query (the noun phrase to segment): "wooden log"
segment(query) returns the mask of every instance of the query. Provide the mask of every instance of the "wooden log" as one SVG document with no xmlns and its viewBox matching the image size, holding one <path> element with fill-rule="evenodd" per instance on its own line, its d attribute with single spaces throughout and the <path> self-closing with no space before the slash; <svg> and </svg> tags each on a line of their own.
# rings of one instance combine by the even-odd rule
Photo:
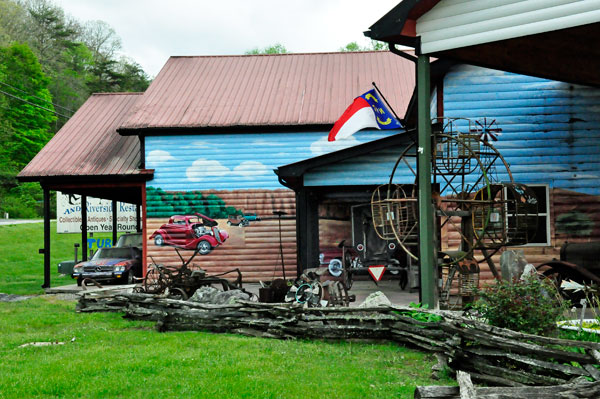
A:
<svg viewBox="0 0 600 399">
<path fill-rule="evenodd" d="M 441 328 L 451 333 L 460 335 L 463 339 L 467 339 L 474 342 L 478 342 L 482 346 L 498 348 L 513 352 L 524 354 L 534 354 L 537 356 L 545 358 L 553 358 L 566 361 L 574 361 L 582 363 L 590 363 L 590 358 L 588 355 L 574 352 L 565 351 L 557 349 L 549 348 L 523 341 L 518 341 L 471 329 L 458 327 L 452 324 L 442 324 Z M 576 341 L 578 346 L 579 341 Z"/>
<path fill-rule="evenodd" d="M 472 382 L 469 374 L 458 369 L 457 374 L 457 381 L 459 385 L 460 399 L 476 399 L 476 393 L 475 388 Z"/>
<path fill-rule="evenodd" d="M 493 350 L 477 347 L 471 347 L 463 351 L 474 354 L 472 355 L 488 358 L 494 358 L 500 361 L 507 360 L 512 360 L 524 366 L 531 366 L 534 368 L 544 369 L 550 371 L 557 371 L 563 373 L 567 376 L 589 376 L 590 374 L 582 368 L 564 364 L 544 361 L 508 352 Z"/>
<path fill-rule="evenodd" d="M 530 399 L 534 398 L 538 399 L 563 399 L 567 398 L 578 399 L 590 399 L 600 397 L 600 383 L 578 382 L 553 386 L 533 386 L 511 387 L 475 387 L 475 394 L 477 399 Z M 420 386 L 415 389 L 414 399 L 460 399 L 460 388 L 453 386 Z"/>
</svg>

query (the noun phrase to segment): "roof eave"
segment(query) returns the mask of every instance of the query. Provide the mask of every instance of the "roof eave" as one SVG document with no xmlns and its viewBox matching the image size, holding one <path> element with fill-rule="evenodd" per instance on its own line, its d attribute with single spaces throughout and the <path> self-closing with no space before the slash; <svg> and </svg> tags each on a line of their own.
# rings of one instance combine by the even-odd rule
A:
<svg viewBox="0 0 600 399">
<path fill-rule="evenodd" d="M 141 169 L 135 173 L 121 174 L 93 175 L 17 175 L 16 179 L 20 182 L 36 182 L 53 184 L 57 184 L 65 182 L 71 183 L 80 182 L 94 183 L 95 182 L 144 182 L 152 180 L 154 177 L 154 169 Z"/>
<path fill-rule="evenodd" d="M 268 125 L 242 125 L 220 126 L 172 126 L 150 127 L 138 127 L 134 128 L 126 127 L 117 128 L 117 133 L 123 136 L 160 136 L 166 134 L 174 134 L 189 135 L 211 133 L 246 133 L 250 132 L 271 133 L 307 131 L 329 131 L 332 127 L 334 123 L 325 123 L 321 124 L 308 124 L 278 125 L 274 124 Z"/>
<path fill-rule="evenodd" d="M 441 0 L 403 0 L 371 26 L 368 31 L 364 31 L 364 35 L 374 40 L 407 46 L 418 49 L 418 39 L 416 33 L 416 19 L 435 6 Z"/>
</svg>

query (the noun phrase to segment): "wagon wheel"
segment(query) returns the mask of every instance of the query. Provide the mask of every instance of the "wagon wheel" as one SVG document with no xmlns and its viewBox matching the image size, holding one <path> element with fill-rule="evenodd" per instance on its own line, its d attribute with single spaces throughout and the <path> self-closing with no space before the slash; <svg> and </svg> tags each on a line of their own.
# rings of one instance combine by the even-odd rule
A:
<svg viewBox="0 0 600 399">
<path fill-rule="evenodd" d="M 496 150 L 488 144 L 481 141 L 476 137 L 467 135 L 458 137 L 439 133 L 434 141 L 432 157 L 432 185 L 437 190 L 433 194 L 436 215 L 440 220 L 440 228 L 449 228 L 458 233 L 463 257 L 452 261 L 456 262 L 467 257 L 472 257 L 475 249 L 487 252 L 485 233 L 488 227 L 492 208 L 495 200 L 492 195 L 492 180 L 499 177 L 512 179 L 506 163 Z M 417 195 L 416 183 L 410 192 L 396 189 L 397 185 L 393 183 L 394 177 L 401 174 L 403 179 L 417 181 L 416 163 L 417 151 L 414 142 L 403 151 L 395 164 L 386 190 L 381 186 L 374 192 L 372 204 L 387 203 L 387 228 L 391 229 L 400 246 L 414 259 L 418 260 L 416 235 L 417 229 Z M 373 219 L 374 226 L 380 237 L 389 233 L 378 227 L 382 220 Z M 479 216 L 477 234 L 474 230 L 473 217 L 476 212 Z M 393 212 L 398 208 L 395 204 L 403 204 L 402 212 Z M 480 199 L 475 198 L 479 192 Z M 489 258 L 489 253 L 484 258 Z"/>
<path fill-rule="evenodd" d="M 180 288 L 176 287 L 169 289 L 169 298 L 173 299 L 184 300 L 184 301 L 188 299 L 188 296 L 184 290 Z"/>
<path fill-rule="evenodd" d="M 305 304 L 310 307 L 319 306 L 321 300 L 323 296 L 323 289 L 322 285 L 318 282 L 311 283 L 305 283 L 299 286 L 295 294 L 295 301 L 301 304 Z"/>
<path fill-rule="evenodd" d="M 350 303 L 350 299 L 348 293 L 344 284 L 338 281 L 336 281 L 328 286 L 329 301 L 328 306 L 339 306 L 348 307 Z"/>
<path fill-rule="evenodd" d="M 144 288 L 144 292 L 151 294 L 159 294 L 165 291 L 166 286 L 166 282 L 162 275 L 157 265 L 149 269 L 144 280 L 143 286 Z"/>
</svg>

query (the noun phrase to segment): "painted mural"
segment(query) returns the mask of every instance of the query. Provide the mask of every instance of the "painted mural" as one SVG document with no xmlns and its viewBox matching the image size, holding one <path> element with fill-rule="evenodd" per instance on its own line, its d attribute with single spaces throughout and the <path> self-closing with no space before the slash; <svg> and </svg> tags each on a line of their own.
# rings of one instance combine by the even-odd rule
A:
<svg viewBox="0 0 600 399">
<path fill-rule="evenodd" d="M 559 257 L 560 247 L 565 241 L 600 241 L 600 165 L 598 157 L 600 150 L 600 89 L 471 66 L 461 65 L 451 69 L 444 79 L 443 92 L 443 108 L 445 117 L 492 118 L 503 131 L 494 144 L 507 161 L 515 181 L 531 185 L 542 185 L 547 187 L 547 198 L 543 199 L 545 213 L 538 228 L 538 235 L 547 235 L 548 241 L 544 243 L 535 243 L 524 248 L 527 261 L 533 264 L 543 263 Z M 491 278 L 491 273 L 483 269 L 482 279 Z M 457 240 L 456 236 L 449 233 L 445 240 Z"/>
<path fill-rule="evenodd" d="M 269 280 L 284 275 L 296 275 L 296 254 L 295 193 L 281 185 L 273 170 L 281 166 L 394 134 L 394 131 L 383 132 L 366 130 L 346 139 L 328 143 L 326 132 L 269 133 L 265 134 L 211 134 L 191 136 L 146 136 L 146 167 L 155 170 L 154 180 L 148 182 L 146 190 L 148 247 L 149 261 L 176 266 L 182 262 L 174 248 L 185 258 L 199 250 L 192 264 L 213 274 L 239 267 L 245 281 Z M 215 221 L 208 229 L 203 217 Z"/>
</svg>

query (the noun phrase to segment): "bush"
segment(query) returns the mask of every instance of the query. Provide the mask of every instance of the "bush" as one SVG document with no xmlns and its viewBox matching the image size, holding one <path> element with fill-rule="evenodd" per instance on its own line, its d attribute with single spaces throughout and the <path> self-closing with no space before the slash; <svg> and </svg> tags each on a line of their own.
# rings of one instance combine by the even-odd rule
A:
<svg viewBox="0 0 600 399">
<path fill-rule="evenodd" d="M 477 290 L 478 299 L 472 307 L 491 325 L 531 334 L 544 335 L 549 335 L 557 331 L 556 323 L 570 306 L 569 302 L 562 299 L 554 285 L 546 279 L 539 280 L 536 275 L 522 280 L 508 281 L 499 281 L 494 285 L 488 286 L 481 290 Z"/>
</svg>

